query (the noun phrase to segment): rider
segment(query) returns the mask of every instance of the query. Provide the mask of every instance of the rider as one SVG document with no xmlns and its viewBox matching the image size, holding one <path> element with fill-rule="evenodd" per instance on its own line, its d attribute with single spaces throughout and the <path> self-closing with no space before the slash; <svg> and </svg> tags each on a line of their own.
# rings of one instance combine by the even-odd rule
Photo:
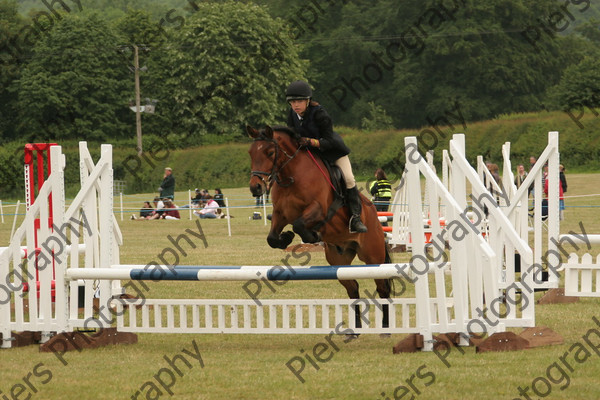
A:
<svg viewBox="0 0 600 400">
<path fill-rule="evenodd" d="M 361 202 L 348 155 L 351 151 L 344 143 L 340 135 L 333 131 L 332 119 L 321 105 L 312 99 L 312 90 L 307 82 L 301 81 L 295 81 L 290 84 L 286 91 L 286 99 L 291 107 L 288 115 L 287 126 L 295 129 L 301 135 L 300 144 L 314 148 L 321 158 L 335 164 L 341 169 L 345 182 L 347 190 L 346 202 L 351 214 L 349 225 L 350 232 L 364 233 L 368 230 L 361 220 Z"/>
</svg>

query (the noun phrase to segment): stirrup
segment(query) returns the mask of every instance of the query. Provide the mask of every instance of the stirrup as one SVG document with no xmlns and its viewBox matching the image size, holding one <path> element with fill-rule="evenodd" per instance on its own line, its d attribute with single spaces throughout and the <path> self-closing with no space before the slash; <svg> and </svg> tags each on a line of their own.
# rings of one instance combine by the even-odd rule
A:
<svg viewBox="0 0 600 400">
<path fill-rule="evenodd" d="M 367 232 L 367 228 L 362 222 L 359 215 L 352 215 L 349 221 L 349 232 L 352 233 L 363 233 Z M 355 225 L 354 228 L 356 229 L 353 229 L 353 225 Z"/>
</svg>

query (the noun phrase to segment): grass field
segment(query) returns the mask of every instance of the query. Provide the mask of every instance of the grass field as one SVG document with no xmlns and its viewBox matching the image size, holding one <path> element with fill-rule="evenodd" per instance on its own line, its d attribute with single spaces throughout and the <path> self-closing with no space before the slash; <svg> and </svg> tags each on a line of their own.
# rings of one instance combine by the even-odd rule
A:
<svg viewBox="0 0 600 400">
<path fill-rule="evenodd" d="M 443 362 L 435 353 L 392 354 L 392 347 L 403 336 L 399 335 L 384 339 L 376 335 L 366 335 L 345 344 L 342 336 L 332 338 L 337 347 L 331 347 L 321 356 L 328 361 L 312 363 L 306 360 L 301 383 L 285 365 L 291 358 L 312 354 L 318 344 L 326 341 L 324 335 L 239 335 L 139 334 L 139 344 L 118 346 L 65 354 L 66 366 L 52 354 L 39 353 L 37 346 L 0 351 L 0 399 L 117 399 L 170 397 L 170 393 L 156 380 L 172 381 L 171 391 L 176 399 L 509 399 L 517 398 L 584 399 L 600 399 L 600 327 L 592 318 L 600 318 L 600 299 L 582 298 L 577 304 L 536 306 L 537 325 L 549 327 L 564 337 L 564 345 L 514 352 L 476 354 L 473 348 L 452 351 Z M 228 236 L 226 220 L 202 220 L 201 227 L 207 239 L 207 248 L 198 240 L 194 249 L 188 247 L 187 256 L 181 255 L 179 263 L 197 265 L 278 265 L 287 253 L 269 248 L 265 240 L 268 230 L 263 220 L 249 220 L 254 208 L 241 208 L 253 202 L 246 188 L 225 190 L 232 206 L 232 237 Z M 181 221 L 119 221 L 124 238 L 120 261 L 125 264 L 145 264 L 155 259 L 168 244 L 167 235 L 177 236 L 187 229 L 197 231 L 196 220 L 189 221 L 185 212 Z M 242 288 L 243 282 L 168 282 L 149 284 L 148 298 L 249 298 Z M 600 233 L 600 196 L 566 198 L 566 218 L 561 225 L 562 234 L 571 230 L 581 232 L 580 221 L 588 233 Z M 264 289 L 261 298 L 345 298 L 345 289 L 335 281 L 289 282 L 279 288 L 275 295 Z M 573 175 L 567 175 L 569 183 L 568 197 L 600 193 L 600 174 Z M 12 222 L 9 217 L 0 227 L 0 243 L 7 244 Z M 323 253 L 312 252 L 309 265 L 326 265 Z M 137 209 L 151 195 L 130 198 Z M 374 282 L 361 280 L 361 289 L 374 290 Z M 392 258 L 396 262 L 408 261 L 408 255 L 395 253 Z M 599 330 L 589 335 L 591 345 L 581 339 L 592 327 Z M 529 397 L 519 395 L 519 387 L 526 388 Z M 600 253 L 599 245 L 589 250 L 593 254 Z M 176 199 L 186 198 L 188 193 L 178 193 Z M 196 347 L 201 355 L 202 362 L 196 360 Z M 175 368 L 168 364 L 176 356 L 184 356 L 175 359 Z"/>
</svg>

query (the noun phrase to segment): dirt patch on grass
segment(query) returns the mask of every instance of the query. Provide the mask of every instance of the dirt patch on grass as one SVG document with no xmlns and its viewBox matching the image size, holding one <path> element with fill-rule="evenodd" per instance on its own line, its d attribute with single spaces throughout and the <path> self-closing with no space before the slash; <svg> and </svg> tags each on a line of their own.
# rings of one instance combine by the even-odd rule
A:
<svg viewBox="0 0 600 400">
<path fill-rule="evenodd" d="M 324 251 L 324 247 L 322 243 L 311 244 L 307 243 L 301 243 L 303 244 L 293 245 L 288 247 L 285 251 L 292 252 L 290 251 L 299 252 L 307 252 Z"/>
</svg>

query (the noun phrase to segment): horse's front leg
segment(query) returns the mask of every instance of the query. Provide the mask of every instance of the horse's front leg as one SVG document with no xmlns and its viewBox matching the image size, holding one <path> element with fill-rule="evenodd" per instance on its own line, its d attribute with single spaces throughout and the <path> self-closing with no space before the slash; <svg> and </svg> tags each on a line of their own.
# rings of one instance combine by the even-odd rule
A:
<svg viewBox="0 0 600 400">
<path fill-rule="evenodd" d="M 289 223 L 287 221 L 280 212 L 274 210 L 271 220 L 271 228 L 269 233 L 267 237 L 267 241 L 270 246 L 274 248 L 286 249 L 293 239 L 295 235 L 292 231 L 287 231 L 282 233 L 283 228 Z"/>
<path fill-rule="evenodd" d="M 312 230 L 316 223 L 325 219 L 325 216 L 320 205 L 317 201 L 313 201 L 304 211 L 301 217 L 293 222 L 293 230 L 301 236 L 303 242 L 308 243 L 315 243 L 320 241 L 319 233 Z"/>
</svg>

